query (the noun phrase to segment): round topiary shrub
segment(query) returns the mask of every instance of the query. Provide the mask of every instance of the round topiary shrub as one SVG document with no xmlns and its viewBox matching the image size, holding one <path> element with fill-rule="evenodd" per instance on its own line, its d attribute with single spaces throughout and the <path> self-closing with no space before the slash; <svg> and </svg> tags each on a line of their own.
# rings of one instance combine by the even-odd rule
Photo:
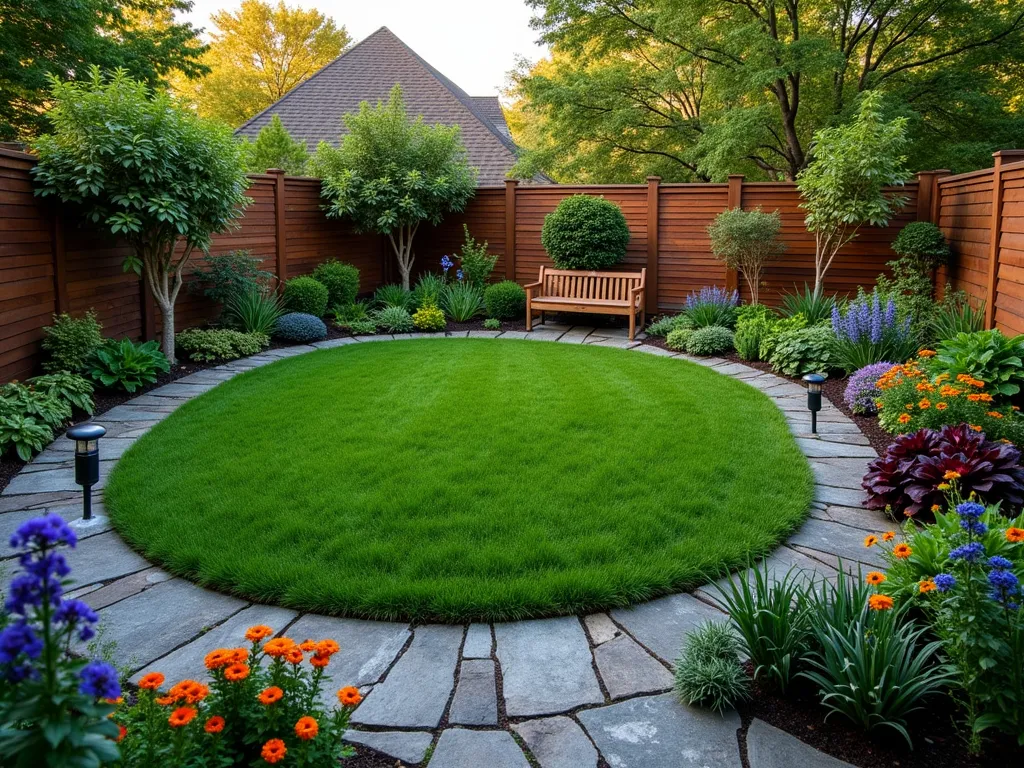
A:
<svg viewBox="0 0 1024 768">
<path fill-rule="evenodd" d="M 317 266 L 313 273 L 313 278 L 325 286 L 328 291 L 328 307 L 346 306 L 354 303 L 359 292 L 359 269 L 352 265 L 334 260 L 330 260 Z"/>
<path fill-rule="evenodd" d="M 285 284 L 283 295 L 287 307 L 297 313 L 309 314 L 319 318 L 326 314 L 329 295 L 328 288 L 322 283 L 310 276 L 302 276 L 288 280 Z"/>
<path fill-rule="evenodd" d="M 666 345 L 674 350 L 685 351 L 687 343 L 690 337 L 696 330 L 689 327 L 677 327 L 667 333 L 666 340 Z"/>
<path fill-rule="evenodd" d="M 734 337 L 733 332 L 723 326 L 707 326 L 695 330 L 690 334 L 686 342 L 686 351 L 691 355 L 708 356 L 732 350 L 734 343 Z"/>
<path fill-rule="evenodd" d="M 282 340 L 303 343 L 324 340 L 327 336 L 327 327 L 319 317 L 306 313 L 294 312 L 283 315 L 278 321 L 273 336 Z"/>
<path fill-rule="evenodd" d="M 624 214 L 616 204 L 601 197 L 575 195 L 562 200 L 556 209 L 546 216 L 542 231 L 542 244 L 557 267 L 564 269 L 595 270 L 609 267 L 623 261 L 630 235 Z"/>
<path fill-rule="evenodd" d="M 446 327 L 446 319 L 442 310 L 432 303 L 427 303 L 419 308 L 412 317 L 415 328 L 422 331 L 443 331 Z"/>
<path fill-rule="evenodd" d="M 914 259 L 920 264 L 921 268 L 926 269 L 934 268 L 945 262 L 950 257 L 950 248 L 942 231 L 933 223 L 920 221 L 911 223 L 902 228 L 892 244 L 892 250 L 902 257 Z"/>
<path fill-rule="evenodd" d="M 488 286 L 484 292 L 484 301 L 488 317 L 499 319 L 517 319 L 524 316 L 526 304 L 526 296 L 525 291 L 517 282 L 507 280 Z"/>
</svg>

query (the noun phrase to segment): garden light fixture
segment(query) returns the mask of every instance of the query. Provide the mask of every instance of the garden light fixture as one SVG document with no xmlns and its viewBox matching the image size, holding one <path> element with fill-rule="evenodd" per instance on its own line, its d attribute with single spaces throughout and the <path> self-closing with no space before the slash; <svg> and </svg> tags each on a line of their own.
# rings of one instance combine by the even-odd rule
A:
<svg viewBox="0 0 1024 768">
<path fill-rule="evenodd" d="M 821 410 L 822 396 L 822 385 L 826 377 L 820 374 L 814 373 L 803 375 L 802 379 L 807 385 L 807 405 L 808 409 L 811 413 L 811 433 L 816 435 L 816 418 L 817 412 Z"/>
<path fill-rule="evenodd" d="M 91 501 L 92 486 L 99 481 L 99 456 L 98 445 L 99 439 L 105 435 L 106 431 L 104 427 L 93 423 L 86 423 L 72 427 L 67 430 L 66 436 L 75 441 L 75 482 L 83 487 L 83 516 L 79 524 L 88 525 L 94 524 L 99 519 L 92 516 Z"/>
</svg>

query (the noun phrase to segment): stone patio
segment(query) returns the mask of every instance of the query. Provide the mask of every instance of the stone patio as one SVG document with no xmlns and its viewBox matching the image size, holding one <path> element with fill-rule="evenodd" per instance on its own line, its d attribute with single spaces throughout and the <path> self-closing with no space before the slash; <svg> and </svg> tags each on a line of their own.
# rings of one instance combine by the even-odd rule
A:
<svg viewBox="0 0 1024 768">
<path fill-rule="evenodd" d="M 686 633 L 705 621 L 724 621 L 711 585 L 625 609 L 585 616 L 466 626 L 420 625 L 335 618 L 258 605 L 206 590 L 158 570 L 128 548 L 105 522 L 80 531 L 80 544 L 69 556 L 77 586 L 72 593 L 99 609 L 104 641 L 115 640 L 137 677 L 151 668 L 166 673 L 169 682 L 203 675 L 203 657 L 212 648 L 234 643 L 247 626 L 262 622 L 298 639 L 332 637 L 343 647 L 330 666 L 325 703 L 341 685 L 358 685 L 366 697 L 354 714 L 348 740 L 372 748 L 405 764 L 447 768 L 484 765 L 497 768 L 597 768 L 600 759 L 613 768 L 660 768 L 678 765 L 741 767 L 737 714 L 721 716 L 681 705 L 671 694 L 672 666 Z M 818 434 L 811 436 L 804 389 L 784 379 L 720 358 L 693 358 L 627 339 L 624 330 L 547 324 L 530 333 L 462 332 L 448 337 L 481 336 L 618 347 L 702 365 L 762 390 L 782 411 L 816 476 L 815 497 L 807 522 L 766 561 L 772 573 L 800 567 L 811 577 L 833 577 L 840 557 L 848 567 L 879 565 L 874 553 L 861 545 L 865 534 L 887 526 L 883 515 L 862 509 L 860 482 L 874 453 L 855 425 L 827 401 L 818 417 Z M 443 336 L 439 333 L 345 338 L 269 351 L 185 377 L 125 403 L 94 419 L 109 430 L 101 445 L 101 487 L 125 449 L 186 401 L 239 374 L 299 354 L 351 344 Z M 0 533 L 6 538 L 27 518 L 51 511 L 70 521 L 80 517 L 80 489 L 74 482 L 71 442 L 60 437 L 27 465 L 0 496 Z M 793 766 L 840 768 L 846 764 L 818 752 L 772 726 L 755 720 L 746 738 L 749 768 Z"/>
</svg>

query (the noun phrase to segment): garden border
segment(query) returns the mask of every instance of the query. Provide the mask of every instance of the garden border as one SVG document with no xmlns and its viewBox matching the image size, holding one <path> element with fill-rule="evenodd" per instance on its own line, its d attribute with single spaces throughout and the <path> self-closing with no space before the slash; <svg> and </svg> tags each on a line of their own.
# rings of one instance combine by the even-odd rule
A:
<svg viewBox="0 0 1024 768">
<path fill-rule="evenodd" d="M 158 569 L 126 546 L 103 519 L 96 526 L 79 529 L 80 543 L 68 558 L 80 585 L 73 592 L 99 611 L 106 641 L 114 640 L 133 673 L 155 666 L 172 680 L 203 675 L 203 656 L 215 647 L 236 644 L 247 626 L 263 622 L 295 636 L 334 637 L 344 649 L 330 669 L 336 685 L 358 684 L 367 698 L 354 715 L 351 740 L 410 763 L 418 763 L 431 748 L 439 764 L 477 746 L 492 749 L 494 765 L 527 765 L 518 745 L 524 745 L 543 768 L 559 766 L 555 747 L 565 747 L 573 765 L 597 765 L 598 753 L 625 761 L 643 754 L 656 762 L 670 755 L 636 751 L 644 746 L 613 725 L 642 720 L 660 732 L 662 749 L 691 749 L 718 765 L 741 765 L 740 718 L 734 713 L 723 718 L 673 702 L 671 666 L 684 634 L 706 620 L 724 620 L 711 585 L 634 606 L 596 614 L 493 624 L 429 625 L 334 618 L 257 604 L 209 591 Z M 610 346 L 689 361 L 743 381 L 770 397 L 783 414 L 815 476 L 815 493 L 807 521 L 764 561 L 773 574 L 799 568 L 808 577 L 833 577 L 840 560 L 851 565 L 882 566 L 876 552 L 863 548 L 863 537 L 888 525 L 882 513 L 860 509 L 861 479 L 876 454 L 855 424 L 829 402 L 818 415 L 818 435 L 811 435 L 804 388 L 790 381 L 723 358 L 696 358 L 627 339 L 623 330 L 546 323 L 532 332 L 479 331 L 349 337 L 271 350 L 190 375 L 121 404 L 95 419 L 105 427 L 99 489 L 124 450 L 180 405 L 244 371 L 307 352 L 353 344 L 417 338 L 499 338 Z M 74 482 L 72 443 L 60 436 L 20 472 L 0 496 L 0 531 L 7 535 L 26 520 L 50 510 L 70 521 L 80 516 L 80 489 Z M 811 756 L 831 760 L 780 731 L 771 737 Z M 759 768 L 751 751 L 749 768 Z"/>
</svg>

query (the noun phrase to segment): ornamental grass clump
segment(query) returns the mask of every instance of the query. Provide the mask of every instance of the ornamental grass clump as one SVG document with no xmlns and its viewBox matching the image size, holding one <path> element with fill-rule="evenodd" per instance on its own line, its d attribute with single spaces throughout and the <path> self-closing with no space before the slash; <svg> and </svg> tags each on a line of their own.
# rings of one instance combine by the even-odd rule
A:
<svg viewBox="0 0 1024 768">
<path fill-rule="evenodd" d="M 851 375 L 844 392 L 844 402 L 854 413 L 862 415 L 874 415 L 877 411 L 876 401 L 881 395 L 881 391 L 877 385 L 879 379 L 895 366 L 891 362 L 878 362 L 862 367 Z"/>
<path fill-rule="evenodd" d="M 23 522 L 11 537 L 10 546 L 19 551 L 20 572 L 9 582 L 0 639 L 0 750 L 5 766 L 96 766 L 117 762 L 121 756 L 117 743 L 121 731 L 110 718 L 122 693 L 117 670 L 105 662 L 74 657 L 66 650 L 74 643 L 86 642 L 95 637 L 96 614 L 86 603 L 63 596 L 71 570 L 62 548 L 76 548 L 77 534 L 59 515 L 52 513 Z"/>
<path fill-rule="evenodd" d="M 726 623 L 709 621 L 701 625 L 687 636 L 686 644 L 680 657 L 675 664 L 675 691 L 681 701 L 688 705 L 706 706 L 717 712 L 722 712 L 749 698 L 749 679 L 739 657 L 740 646 L 730 626 Z"/>
<path fill-rule="evenodd" d="M 887 359 L 903 361 L 913 356 L 917 350 L 917 340 L 911 329 L 911 318 L 898 318 L 896 303 L 891 297 L 884 301 L 877 290 L 868 295 L 862 291 L 843 309 L 832 307 L 831 324 L 835 337 L 835 362 L 848 373 Z"/>
<path fill-rule="evenodd" d="M 737 291 L 727 291 L 717 286 L 705 286 L 699 291 L 690 293 L 685 300 L 685 306 L 683 311 L 694 328 L 701 328 L 711 326 L 733 327 L 736 322 L 739 295 Z"/>
<path fill-rule="evenodd" d="M 382 329 L 387 333 L 408 333 L 414 330 L 414 319 L 405 308 L 391 306 L 378 310 L 373 313 L 372 317 L 378 328 Z"/>
<path fill-rule="evenodd" d="M 140 677 L 138 700 L 134 706 L 119 706 L 113 718 L 121 730 L 121 749 L 126 766 L 150 766 L 157 755 L 175 765 L 244 766 L 281 763 L 312 768 L 329 768 L 354 751 L 341 743 L 352 711 L 363 698 L 355 687 L 344 687 L 337 691 L 338 708 L 326 709 L 321 699 L 327 669 L 340 646 L 331 639 L 295 641 L 286 637 L 275 637 L 273 628 L 258 624 L 245 631 L 246 647 L 214 649 L 204 657 L 209 681 L 182 680 L 166 688 L 164 674 L 154 670 Z"/>
</svg>

